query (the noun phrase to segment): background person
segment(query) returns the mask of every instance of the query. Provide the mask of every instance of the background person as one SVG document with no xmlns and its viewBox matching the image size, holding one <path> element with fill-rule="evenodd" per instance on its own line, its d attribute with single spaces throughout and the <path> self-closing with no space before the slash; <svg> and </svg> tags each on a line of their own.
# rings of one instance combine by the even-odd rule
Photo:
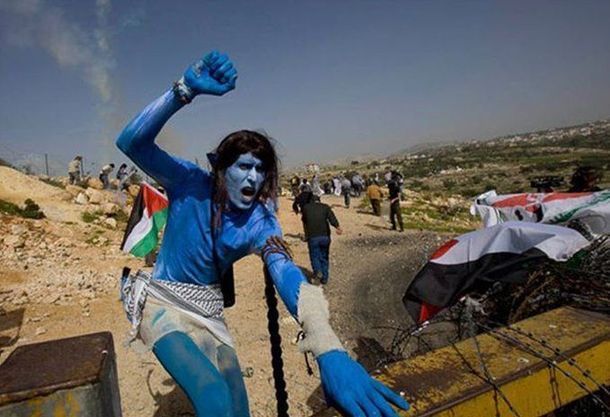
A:
<svg viewBox="0 0 610 417">
<path fill-rule="evenodd" d="M 302 219 L 304 227 L 305 235 L 308 245 L 309 254 L 313 273 L 316 278 L 319 279 L 321 284 L 327 284 L 329 277 L 329 254 L 331 239 L 331 233 L 329 225 L 333 226 L 339 235 L 342 234 L 342 230 L 336 217 L 329 205 L 320 202 L 319 196 L 313 195 L 311 202 L 302 207 Z"/>
<path fill-rule="evenodd" d="M 81 172 L 82 160 L 82 156 L 78 155 L 69 163 L 68 168 L 69 184 L 79 184 L 81 180 Z"/>
<path fill-rule="evenodd" d="M 391 180 L 388 183 L 390 206 L 390 218 L 392 226 L 390 230 L 396 230 L 398 224 L 400 233 L 404 231 L 402 216 L 400 205 L 401 185 L 397 174 L 392 176 Z"/>
<path fill-rule="evenodd" d="M 577 168 L 573 174 L 570 181 L 571 187 L 567 192 L 594 192 L 601 191 L 601 189 L 597 184 L 601 179 L 603 175 L 599 174 L 595 168 L 590 166 L 583 166 Z"/>
<path fill-rule="evenodd" d="M 344 199 L 344 205 L 347 209 L 348 208 L 350 207 L 351 199 L 352 185 L 349 179 L 343 176 L 341 177 L 340 186 L 341 194 L 343 195 Z"/>
<path fill-rule="evenodd" d="M 367 188 L 367 195 L 370 201 L 372 208 L 374 216 L 381 216 L 381 200 L 384 196 L 383 192 L 375 180 Z"/>
<path fill-rule="evenodd" d="M 103 189 L 105 189 L 105 190 L 110 188 L 109 175 L 113 170 L 115 166 L 114 163 L 109 163 L 111 164 L 104 165 L 101 170 L 99 174 L 99 178 L 103 185 Z"/>
</svg>

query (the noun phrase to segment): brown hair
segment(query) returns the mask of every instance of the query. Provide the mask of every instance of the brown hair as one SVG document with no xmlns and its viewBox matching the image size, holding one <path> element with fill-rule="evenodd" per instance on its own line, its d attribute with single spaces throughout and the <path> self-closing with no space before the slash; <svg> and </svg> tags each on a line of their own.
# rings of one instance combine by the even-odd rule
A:
<svg viewBox="0 0 610 417">
<path fill-rule="evenodd" d="M 277 195 L 278 183 L 279 161 L 271 139 L 263 134 L 258 132 L 246 130 L 240 130 L 230 134 L 221 141 L 215 151 L 215 160 L 213 165 L 214 181 L 214 202 L 218 205 L 219 209 L 215 220 L 216 225 L 220 225 L 221 214 L 225 207 L 228 199 L 228 195 L 225 182 L 225 170 L 235 162 L 240 155 L 250 152 L 262 162 L 265 173 L 265 179 L 258 195 L 260 201 L 274 200 Z"/>
</svg>

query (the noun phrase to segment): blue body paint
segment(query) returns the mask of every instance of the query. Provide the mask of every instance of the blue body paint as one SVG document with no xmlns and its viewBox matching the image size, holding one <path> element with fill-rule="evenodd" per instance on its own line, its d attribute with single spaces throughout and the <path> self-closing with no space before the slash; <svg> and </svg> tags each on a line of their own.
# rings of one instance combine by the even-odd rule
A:
<svg viewBox="0 0 610 417">
<path fill-rule="evenodd" d="M 186 70 L 176 93 L 170 90 L 154 101 L 129 123 L 117 140 L 117 146 L 137 165 L 166 189 L 169 200 L 168 218 L 161 247 L 153 273 L 153 278 L 196 284 L 209 284 L 218 282 L 219 276 L 234 262 L 251 253 L 259 253 L 270 236 L 281 236 L 281 231 L 271 204 L 251 198 L 252 190 L 243 187 L 252 187 L 256 196 L 265 177 L 259 159 L 248 153 L 240 155 L 235 163 L 226 170 L 225 176 L 230 202 L 235 209 L 222 211 L 221 227 L 216 243 L 219 272 L 212 256 L 211 212 L 213 180 L 210 174 L 192 163 L 170 155 L 153 143 L 164 124 L 189 101 L 198 94 L 221 95 L 235 88 L 237 73 L 227 56 L 212 52 Z M 189 397 L 199 417 L 226 416 L 249 416 L 246 392 L 235 352 L 227 346 L 214 347 L 208 339 L 199 346 L 185 333 L 175 331 L 160 338 L 155 344 L 153 350 L 158 359 Z M 344 352 L 330 351 L 317 357 L 324 389 L 330 404 L 351 415 L 381 415 L 391 417 L 396 416 L 387 401 L 406 409 L 406 402 L 380 383 L 370 378 L 364 369 Z M 306 280 L 298 267 L 283 255 L 271 252 L 264 260 L 280 296 L 293 316 L 297 315 L 299 289 Z"/>
<path fill-rule="evenodd" d="M 161 247 L 153 273 L 153 278 L 197 284 L 217 283 L 219 275 L 212 255 L 211 214 L 213 179 L 210 173 L 189 162 L 168 154 L 153 142 L 163 126 L 185 104 L 171 89 L 149 105 L 127 125 L 117 140 L 117 145 L 133 162 L 165 188 L 169 199 L 168 218 Z M 236 354 L 230 347 L 221 346 L 217 351 L 204 344 L 197 346 L 185 333 L 173 332 L 155 342 L 154 352 L 163 365 L 191 399 L 199 417 L 220 416 L 229 409 L 234 416 L 249 416 L 247 397 Z M 239 156 L 235 163 L 226 170 L 225 178 L 231 204 L 238 209 L 223 211 L 220 231 L 216 243 L 220 269 L 224 270 L 237 260 L 251 253 L 259 253 L 269 237 L 282 235 L 274 212 L 256 198 L 265 176 L 261 161 L 249 153 Z M 204 93 L 206 88 L 214 89 L 207 94 L 215 94 L 234 87 L 236 73 L 221 55 L 216 54 L 205 58 L 188 69 L 184 76 L 185 84 L 196 94 Z M 297 267 L 283 256 L 274 254 L 267 259 L 272 277 L 282 297 L 293 315 L 297 313 L 298 289 L 305 278 Z M 227 82 L 205 80 L 205 73 L 219 74 L 222 67 L 230 69 L 221 78 Z M 205 60 L 212 62 L 213 68 L 200 67 Z M 252 187 L 245 193 L 255 195 L 251 198 L 243 193 L 244 187 Z M 216 358 L 207 357 L 215 351 Z"/>
<path fill-rule="evenodd" d="M 226 189 L 230 200 L 233 205 L 239 209 L 246 210 L 250 208 L 256 199 L 257 195 L 261 188 L 265 179 L 265 174 L 262 162 L 250 152 L 240 155 L 233 164 L 226 169 L 225 176 Z"/>
<path fill-rule="evenodd" d="M 221 357 L 218 369 L 206 355 L 204 350 L 197 346 L 186 334 L 179 332 L 173 332 L 163 337 L 156 342 L 153 351 L 164 367 L 185 392 L 194 407 L 197 417 L 245 417 L 249 416 L 246 391 L 239 369 L 239 364 L 233 350 L 227 347 L 216 354 Z"/>
</svg>

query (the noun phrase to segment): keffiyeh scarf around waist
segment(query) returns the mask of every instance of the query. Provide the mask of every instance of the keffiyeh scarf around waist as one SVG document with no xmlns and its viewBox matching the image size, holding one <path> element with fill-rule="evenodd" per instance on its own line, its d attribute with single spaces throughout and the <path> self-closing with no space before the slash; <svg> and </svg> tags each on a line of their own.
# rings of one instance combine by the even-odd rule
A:
<svg viewBox="0 0 610 417">
<path fill-rule="evenodd" d="M 220 284 L 200 285 L 154 279 L 147 273 L 139 270 L 135 275 L 123 276 L 121 284 L 121 298 L 128 319 L 131 323 L 128 342 L 134 341 L 138 336 L 146 302 L 149 297 L 159 303 L 166 304 L 179 311 L 189 316 L 213 333 L 221 341 L 233 348 L 233 343 L 224 321 L 224 312 L 223 297 Z"/>
</svg>

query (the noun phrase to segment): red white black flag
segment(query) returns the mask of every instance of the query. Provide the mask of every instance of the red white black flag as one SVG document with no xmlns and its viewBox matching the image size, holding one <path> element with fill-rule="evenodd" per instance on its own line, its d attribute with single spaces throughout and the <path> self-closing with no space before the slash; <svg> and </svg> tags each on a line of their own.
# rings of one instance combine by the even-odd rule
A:
<svg viewBox="0 0 610 417">
<path fill-rule="evenodd" d="M 528 266 L 543 259 L 549 259 L 560 262 L 568 260 L 577 252 L 591 244 L 580 233 L 569 228 L 545 224 L 516 221 L 510 221 L 458 236 L 442 245 L 415 277 L 402 300 L 412 318 L 418 323 L 425 321 L 442 309 L 451 305 L 457 301 L 478 283 L 499 281 L 512 283 L 523 282 L 526 278 Z"/>
</svg>

